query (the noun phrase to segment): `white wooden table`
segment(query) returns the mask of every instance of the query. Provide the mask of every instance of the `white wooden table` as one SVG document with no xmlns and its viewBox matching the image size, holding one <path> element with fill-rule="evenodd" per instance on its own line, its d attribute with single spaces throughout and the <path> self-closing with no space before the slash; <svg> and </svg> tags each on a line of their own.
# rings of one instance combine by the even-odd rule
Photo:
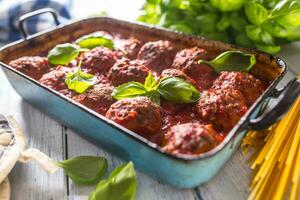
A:
<svg viewBox="0 0 300 200">
<path fill-rule="evenodd" d="M 60 160 L 80 155 L 96 155 L 105 156 L 109 161 L 109 172 L 115 167 L 123 163 L 123 161 L 107 152 L 103 149 L 94 145 L 86 140 L 80 137 L 66 127 L 42 113 L 21 99 L 9 84 L 2 71 L 0 69 L 0 113 L 14 116 L 24 130 L 28 147 L 38 148 L 56 160 Z M 135 200 L 196 200 L 200 199 L 209 200 L 221 200 L 245 199 L 248 194 L 248 185 L 251 175 L 251 171 L 245 155 L 238 151 L 213 180 L 197 188 L 188 190 L 182 190 L 174 188 L 159 182 L 140 172 L 137 172 L 138 182 L 138 188 Z M 12 200 L 46 200 L 51 199 L 55 200 L 64 199 L 87 199 L 89 194 L 94 187 L 77 186 L 60 171 L 53 175 L 49 175 L 44 172 L 33 162 L 28 164 L 17 164 L 9 176 L 12 188 Z M 283 48 L 282 53 L 279 54 L 287 63 L 290 67 L 289 72 L 282 82 L 285 83 L 290 79 L 300 73 L 300 43 L 294 43 Z"/>
</svg>

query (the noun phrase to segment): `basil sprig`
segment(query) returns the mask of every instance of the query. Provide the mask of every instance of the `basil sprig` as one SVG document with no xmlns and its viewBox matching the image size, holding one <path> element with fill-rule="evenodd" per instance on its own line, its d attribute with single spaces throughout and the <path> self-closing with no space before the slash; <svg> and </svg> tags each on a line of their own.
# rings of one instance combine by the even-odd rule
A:
<svg viewBox="0 0 300 200">
<path fill-rule="evenodd" d="M 69 43 L 64 43 L 66 44 L 61 44 L 57 45 L 52 49 L 49 52 L 47 57 L 49 62 L 54 65 L 65 65 L 69 63 L 71 61 L 78 57 L 80 51 L 79 47 L 73 44 Z"/>
<path fill-rule="evenodd" d="M 63 168 L 66 173 L 75 183 L 87 185 L 94 184 L 98 183 L 103 176 L 107 169 L 107 161 L 104 157 L 86 156 L 80 156 L 71 159 L 62 161 L 57 163 L 59 167 Z"/>
<path fill-rule="evenodd" d="M 82 48 L 92 49 L 99 46 L 103 46 L 111 49 L 114 48 L 114 44 L 112 40 L 110 38 L 106 37 L 102 34 L 98 32 L 83 36 L 76 40 L 76 44 L 77 44 Z"/>
<path fill-rule="evenodd" d="M 109 176 L 108 179 L 100 181 L 95 190 L 90 194 L 89 199 L 90 200 L 98 200 L 102 199 L 109 200 L 133 200 L 136 192 L 137 183 L 136 179 L 136 175 L 132 161 L 128 163 L 120 166 L 114 169 Z"/>
<path fill-rule="evenodd" d="M 65 82 L 70 90 L 73 90 L 81 94 L 82 93 L 83 93 L 89 88 L 94 85 L 97 79 L 94 75 L 86 73 L 81 70 L 81 63 L 80 63 L 76 71 L 67 73 L 66 76 Z"/>
<path fill-rule="evenodd" d="M 105 37 L 99 33 L 93 33 L 95 34 L 85 35 L 75 41 L 77 45 L 69 43 L 61 44 L 56 45 L 55 47 L 48 52 L 48 62 L 54 65 L 65 65 L 77 58 L 80 52 L 89 51 L 87 50 L 92 49 L 98 46 L 103 46 L 113 49 L 114 45 L 113 41 L 110 39 Z"/>
<path fill-rule="evenodd" d="M 246 53 L 239 51 L 226 51 L 219 55 L 211 61 L 199 60 L 199 63 L 204 63 L 208 64 L 213 68 L 216 73 L 220 73 L 222 71 L 240 71 L 247 72 L 253 67 L 256 62 L 256 57 L 252 54 Z"/>
<path fill-rule="evenodd" d="M 112 92 L 112 97 L 118 100 L 125 98 L 131 98 L 139 96 L 145 96 L 151 99 L 154 103 L 160 104 L 160 99 L 163 98 L 169 101 L 176 103 L 192 103 L 197 101 L 200 97 L 200 92 L 192 85 L 184 80 L 180 78 L 175 77 L 171 77 L 163 78 L 161 81 L 157 82 L 154 77 L 150 72 L 146 79 L 144 84 L 136 82 L 129 82 L 121 85 L 114 89 L 113 94 Z"/>
</svg>

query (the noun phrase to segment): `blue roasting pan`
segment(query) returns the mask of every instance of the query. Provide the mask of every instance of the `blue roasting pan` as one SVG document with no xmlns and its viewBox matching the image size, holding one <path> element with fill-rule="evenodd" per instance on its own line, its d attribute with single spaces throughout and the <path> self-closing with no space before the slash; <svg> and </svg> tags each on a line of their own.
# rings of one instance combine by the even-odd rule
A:
<svg viewBox="0 0 300 200">
<path fill-rule="evenodd" d="M 159 180 L 180 188 L 191 188 L 208 181 L 215 175 L 238 148 L 245 133 L 251 129 L 262 129 L 274 123 L 290 106 L 299 93 L 299 82 L 293 80 L 283 89 L 276 91 L 275 87 L 284 75 L 287 68 L 284 62 L 279 58 L 260 52 L 241 48 L 227 44 L 198 37 L 190 36 L 172 31 L 104 17 L 86 19 L 70 23 L 66 25 L 59 25 L 53 29 L 29 36 L 23 28 L 23 22 L 32 16 L 46 12 L 53 14 L 58 24 L 57 16 L 52 10 L 46 9 L 22 16 L 20 23 L 20 28 L 25 38 L 4 47 L 0 50 L 0 64 L 10 83 L 23 99 L 54 119 L 72 129 L 77 133 L 123 159 L 133 161 L 137 169 Z M 127 36 L 133 36 L 144 40 L 153 40 L 166 39 L 172 41 L 177 45 L 183 47 L 198 46 L 206 49 L 213 55 L 229 49 L 238 49 L 256 54 L 258 62 L 251 72 L 257 75 L 270 80 L 270 85 L 257 101 L 241 119 L 237 125 L 233 128 L 223 142 L 211 151 L 195 156 L 178 156 L 168 154 L 155 144 L 78 103 L 41 84 L 35 80 L 19 72 L 7 65 L 9 61 L 24 56 L 39 55 L 46 52 L 57 44 L 71 41 L 81 36 L 98 30 L 102 30 Z M 277 103 L 266 113 L 260 114 L 259 110 L 266 101 L 271 98 L 275 98 Z M 284 98 L 288 92 L 290 98 Z"/>
</svg>

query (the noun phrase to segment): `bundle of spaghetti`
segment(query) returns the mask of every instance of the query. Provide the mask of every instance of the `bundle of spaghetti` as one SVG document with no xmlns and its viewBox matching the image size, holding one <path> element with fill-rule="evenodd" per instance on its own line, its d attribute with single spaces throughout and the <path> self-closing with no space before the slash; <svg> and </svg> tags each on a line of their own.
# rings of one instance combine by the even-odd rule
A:
<svg viewBox="0 0 300 200">
<path fill-rule="evenodd" d="M 256 173 L 252 181 L 250 188 L 250 195 L 247 200 L 284 199 L 288 199 L 293 200 L 300 199 L 300 96 L 298 98 L 290 110 L 281 121 L 267 130 L 262 132 L 254 131 L 249 132 L 243 141 L 242 147 L 247 148 L 254 146 L 260 146 L 259 151 L 257 154 L 251 167 Z"/>
</svg>

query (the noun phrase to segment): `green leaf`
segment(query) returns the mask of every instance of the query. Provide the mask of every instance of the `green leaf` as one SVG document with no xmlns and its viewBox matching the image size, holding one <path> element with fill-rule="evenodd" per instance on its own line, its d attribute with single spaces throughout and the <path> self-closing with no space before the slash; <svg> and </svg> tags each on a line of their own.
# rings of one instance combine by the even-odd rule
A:
<svg viewBox="0 0 300 200">
<path fill-rule="evenodd" d="M 96 32 L 88 35 L 83 36 L 76 40 L 76 44 L 77 44 L 82 48 L 92 49 L 99 46 L 103 46 L 111 49 L 115 46 L 114 45 L 113 41 L 109 38 L 105 36 L 100 32 Z"/>
<path fill-rule="evenodd" d="M 296 26 L 300 25 L 300 1 L 298 0 L 282 0 L 275 6 L 271 12 L 271 18 L 275 19 L 276 20 L 283 25 L 290 24 L 288 25 Z"/>
<path fill-rule="evenodd" d="M 156 88 L 155 90 L 154 90 L 147 92 L 146 96 L 152 101 L 158 105 L 160 105 L 161 99 L 160 95 L 157 90 Z"/>
<path fill-rule="evenodd" d="M 233 29 L 239 31 L 245 31 L 245 28 L 248 23 L 245 17 L 238 12 L 232 12 L 229 17 L 230 24 Z"/>
<path fill-rule="evenodd" d="M 288 33 L 287 38 L 288 40 L 293 41 L 300 40 L 300 26 L 289 26 L 287 29 Z"/>
<path fill-rule="evenodd" d="M 179 24 L 174 24 L 168 27 L 169 28 L 173 30 L 179 31 L 182 32 L 189 34 L 192 34 L 193 32 L 191 28 L 186 25 L 182 23 L 177 23 Z"/>
<path fill-rule="evenodd" d="M 288 31 L 285 27 L 278 23 L 274 21 L 268 21 L 268 22 L 264 24 L 265 29 L 271 34 L 272 34 L 272 36 L 280 38 L 284 38 L 288 36 Z"/>
<path fill-rule="evenodd" d="M 238 10 L 242 7 L 245 1 L 246 0 L 210 0 L 209 2 L 215 7 L 219 9 L 220 11 L 225 12 L 233 11 Z"/>
<path fill-rule="evenodd" d="M 86 156 L 79 156 L 74 158 L 59 162 L 56 164 L 60 167 L 63 168 L 66 173 L 72 180 L 73 181 L 78 184 L 82 184 L 86 185 L 95 184 L 101 179 L 106 171 L 107 167 L 107 161 L 104 157 Z"/>
<path fill-rule="evenodd" d="M 220 31 L 224 31 L 230 26 L 230 22 L 228 16 L 229 15 L 224 14 L 217 24 L 217 30 Z"/>
<path fill-rule="evenodd" d="M 259 25 L 265 22 L 268 18 L 269 13 L 267 9 L 262 5 L 258 3 L 252 2 L 247 2 L 244 7 L 245 13 L 247 17 L 250 22 L 256 25 Z"/>
<path fill-rule="evenodd" d="M 200 28 L 206 32 L 212 32 L 216 30 L 216 25 L 219 19 L 219 18 L 218 14 L 214 13 L 206 13 L 197 16 L 193 23 L 194 23 Z"/>
<path fill-rule="evenodd" d="M 247 37 L 246 33 L 242 32 L 238 33 L 236 33 L 235 41 L 238 45 L 249 48 L 255 48 L 255 45 L 254 45 L 252 40 L 249 40 L 251 39 Z"/>
<path fill-rule="evenodd" d="M 138 82 L 127 82 L 115 88 L 112 93 L 112 97 L 118 100 L 126 98 L 133 98 L 139 96 L 146 96 L 147 90 L 144 85 Z"/>
<path fill-rule="evenodd" d="M 57 45 L 52 49 L 49 52 L 47 58 L 48 56 L 48 60 L 51 64 L 58 65 L 65 65 L 76 58 L 79 54 L 79 48 L 75 45 L 68 43 L 64 43 L 66 44 L 61 44 Z"/>
<path fill-rule="evenodd" d="M 90 200 L 133 200 L 136 192 L 137 183 L 136 179 L 136 175 L 132 161 L 127 164 L 125 164 L 118 167 L 113 170 L 107 180 L 103 180 L 99 183 L 94 191 L 90 194 L 89 199 Z"/>
<path fill-rule="evenodd" d="M 79 66 L 78 69 L 74 72 L 70 72 L 66 74 L 66 77 L 65 82 L 70 90 L 73 90 L 79 93 L 83 93 L 89 88 L 94 85 L 97 79 L 96 78 L 94 75 L 83 72 Z"/>
<path fill-rule="evenodd" d="M 227 51 L 217 56 L 217 57 L 210 61 L 200 60 L 199 63 L 204 63 L 208 64 L 213 68 L 216 73 L 220 73 L 222 71 L 242 71 L 247 72 L 253 67 L 256 62 L 256 57 L 252 54 L 246 53 L 239 51 Z"/>
<path fill-rule="evenodd" d="M 255 25 L 248 25 L 246 28 L 246 32 L 248 37 L 252 40 L 263 45 L 274 45 L 274 39 L 272 35 L 266 30 L 261 26 Z"/>
<path fill-rule="evenodd" d="M 192 103 L 197 101 L 200 97 L 200 93 L 195 87 L 184 80 L 180 78 L 174 77 L 168 77 L 161 80 L 158 86 L 158 91 L 161 96 L 165 99 L 172 102 L 179 103 Z"/>
<path fill-rule="evenodd" d="M 257 48 L 258 49 L 265 52 L 272 54 L 278 53 L 280 50 L 280 46 L 269 46 L 265 45 L 255 44 Z"/>
<path fill-rule="evenodd" d="M 157 82 L 155 78 L 152 74 L 153 73 L 149 72 L 145 80 L 144 86 L 148 91 L 152 90 L 156 85 L 157 87 Z"/>
</svg>

